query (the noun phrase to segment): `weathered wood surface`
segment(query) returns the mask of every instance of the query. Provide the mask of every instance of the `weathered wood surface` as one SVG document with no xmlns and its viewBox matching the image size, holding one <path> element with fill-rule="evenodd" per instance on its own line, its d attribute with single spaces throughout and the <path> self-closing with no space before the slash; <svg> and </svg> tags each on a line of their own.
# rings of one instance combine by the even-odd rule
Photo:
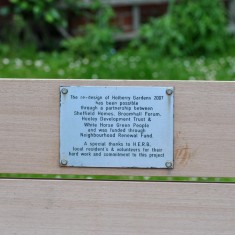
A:
<svg viewBox="0 0 235 235">
<path fill-rule="evenodd" d="M 0 182 L 0 221 L 1 235 L 8 235 L 12 234 L 23 235 L 51 235 L 69 234 L 108 235 L 124 235 L 163 234 L 186 235 L 190 234 L 217 235 L 235 235 L 235 184 L 166 183 L 154 182 L 108 182 L 86 181 L 66 181 L 60 180 L 56 181 L 40 180 L 1 180 Z"/>
<path fill-rule="evenodd" d="M 168 176 L 197 176 L 230 177 L 234 177 L 235 161 L 235 82 L 188 82 L 166 81 L 116 81 L 94 80 L 0 80 L 0 150 L 0 173 L 34 173 L 104 175 L 130 175 L 155 176 L 159 175 Z M 174 135 L 175 147 L 174 151 L 175 157 L 175 168 L 171 170 L 147 169 L 120 169 L 68 168 L 59 166 L 59 85 L 78 85 L 83 86 L 88 85 L 135 86 L 175 86 L 175 126 Z"/>
</svg>

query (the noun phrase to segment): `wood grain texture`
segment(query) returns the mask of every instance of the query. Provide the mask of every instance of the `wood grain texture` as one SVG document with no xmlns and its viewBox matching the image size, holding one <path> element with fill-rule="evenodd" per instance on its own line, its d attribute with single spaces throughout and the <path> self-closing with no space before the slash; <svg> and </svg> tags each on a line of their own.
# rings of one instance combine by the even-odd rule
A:
<svg viewBox="0 0 235 235">
<path fill-rule="evenodd" d="M 5 173 L 30 173 L 63 174 L 104 175 L 112 175 L 173 176 L 234 177 L 235 159 L 235 82 L 188 82 L 166 81 L 116 81 L 94 80 L 5 80 L 0 80 L 1 93 L 0 97 L 0 172 Z M 175 123 L 174 138 L 175 146 L 174 150 L 175 158 L 175 168 L 171 170 L 147 169 L 122 169 L 68 168 L 59 166 L 59 85 L 102 86 L 175 86 Z"/>
<path fill-rule="evenodd" d="M 0 223 L 1 235 L 11 235 L 15 234 L 20 235 L 55 235 L 65 234 L 110 235 L 131 235 L 155 234 L 194 235 L 198 234 L 209 235 L 235 235 L 235 184 L 166 183 L 154 182 L 106 182 L 84 181 L 69 181 L 57 180 L 53 181 L 43 180 L 1 180 L 0 182 Z"/>
</svg>

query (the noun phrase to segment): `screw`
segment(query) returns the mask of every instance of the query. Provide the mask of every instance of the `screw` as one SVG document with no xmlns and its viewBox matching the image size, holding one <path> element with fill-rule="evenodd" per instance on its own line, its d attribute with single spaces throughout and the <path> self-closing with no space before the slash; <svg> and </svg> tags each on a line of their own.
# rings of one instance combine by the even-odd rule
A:
<svg viewBox="0 0 235 235">
<path fill-rule="evenodd" d="M 167 95 L 172 95 L 173 94 L 173 90 L 171 89 L 167 89 L 166 92 Z"/>
<path fill-rule="evenodd" d="M 64 88 L 61 90 L 62 94 L 67 94 L 68 93 L 68 89 Z"/>
<path fill-rule="evenodd" d="M 173 166 L 172 162 L 166 162 L 165 165 L 167 168 L 172 168 Z"/>
<path fill-rule="evenodd" d="M 62 159 L 61 161 L 61 165 L 67 165 L 68 161 L 66 159 Z"/>
</svg>

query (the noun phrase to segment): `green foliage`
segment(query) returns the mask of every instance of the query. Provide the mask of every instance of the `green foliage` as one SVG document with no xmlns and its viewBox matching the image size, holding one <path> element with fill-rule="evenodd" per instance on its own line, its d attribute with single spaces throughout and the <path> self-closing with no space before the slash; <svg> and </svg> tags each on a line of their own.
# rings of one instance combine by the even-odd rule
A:
<svg viewBox="0 0 235 235">
<path fill-rule="evenodd" d="M 67 39 L 62 42 L 62 47 L 64 48 L 74 55 L 79 57 L 90 56 L 95 56 L 103 54 L 108 54 L 112 51 L 114 44 L 114 36 L 113 38 L 114 29 L 110 25 L 110 20 L 113 16 L 113 12 L 111 8 L 106 6 L 99 9 L 99 13 L 96 16 L 93 23 L 84 26 L 80 28 L 80 34 L 73 38 Z"/>
<path fill-rule="evenodd" d="M 63 14 L 64 14 L 58 4 L 55 0 L 46 0 L 42 1 L 30 0 L 9 0 L 12 4 L 12 8 L 11 9 L 13 13 L 21 15 L 26 19 L 32 18 L 30 19 L 33 20 L 42 20 L 40 21 L 46 22 L 50 24 L 61 25 L 65 25 L 66 23 L 65 19 Z"/>
<path fill-rule="evenodd" d="M 88 8 L 84 1 L 78 0 L 79 1 L 71 0 L 45 0 L 41 1 L 37 0 L 10 0 L 11 4 L 7 6 L 0 8 L 0 14 L 5 16 L 11 14 L 15 17 L 21 18 L 24 22 L 27 29 L 31 34 L 31 42 L 35 43 L 39 49 L 47 49 L 49 50 L 58 49 L 60 44 L 61 38 L 67 38 L 71 36 L 68 29 L 68 22 L 71 17 L 79 15 L 81 16 L 86 14 L 87 18 L 92 21 L 96 16 L 93 11 L 98 11 L 101 5 L 98 0 L 92 1 Z M 18 36 L 23 42 L 25 38 L 25 31 L 23 28 Z M 87 12 L 92 11 L 90 15 Z M 12 24 L 13 28 L 16 26 Z"/>
<path fill-rule="evenodd" d="M 73 54 L 79 56 L 83 57 L 86 56 L 90 56 L 103 54 L 110 53 L 113 47 L 114 42 L 113 39 L 113 32 L 109 28 L 103 27 L 105 28 L 100 28 L 93 24 L 89 24 L 84 27 L 84 33 L 82 36 L 78 36 L 64 41 L 62 44 L 62 46 Z"/>
<path fill-rule="evenodd" d="M 119 52 L 111 56 L 103 55 L 92 57 L 78 58 L 67 53 L 57 53 L 59 52 L 47 53 L 38 52 L 30 53 L 24 50 L 22 51 L 15 51 L 15 55 L 11 54 L 10 56 L 0 56 L 0 70 L 1 77 L 10 78 L 50 78 L 97 79 L 122 79 L 145 80 L 215 80 L 234 81 L 235 63 L 235 54 L 224 56 L 204 57 L 194 58 L 196 57 L 185 58 L 187 57 L 173 59 L 166 57 L 162 57 L 158 59 L 147 54 L 145 55 L 134 52 L 128 54 L 125 52 Z"/>
<path fill-rule="evenodd" d="M 143 50 L 150 50 L 157 55 L 179 56 L 204 55 L 224 52 L 226 49 L 226 41 L 228 41 L 228 36 L 226 33 L 226 21 L 224 9 L 221 0 L 196 0 L 198 1 L 190 0 L 182 0 L 180 1 L 174 2 L 170 5 L 168 14 L 167 14 L 159 19 L 152 19 L 151 22 L 143 26 L 140 31 L 140 38 L 132 44 L 135 46 L 139 46 Z"/>
<path fill-rule="evenodd" d="M 0 32 L 0 54 L 8 56 L 8 55 L 13 54 L 20 51 L 31 52 L 31 53 L 35 51 L 35 45 L 34 43 L 35 39 L 31 33 L 31 32 L 24 20 L 20 17 L 16 15 L 10 20 L 11 21 L 5 23 L 1 29 Z"/>
<path fill-rule="evenodd" d="M 71 175 L 65 174 L 27 174 L 18 173 L 20 174 L 12 173 L 0 173 L 0 178 L 5 179 L 3 178 L 11 179 L 9 178 L 18 179 L 55 179 L 59 179 L 90 180 L 102 180 L 121 181 L 119 180 L 126 181 L 159 181 L 164 182 L 162 181 L 179 182 L 210 182 L 231 183 L 235 183 L 235 178 L 233 177 L 193 177 L 171 176 L 132 176 L 110 175 L 77 175 L 69 174 Z"/>
</svg>

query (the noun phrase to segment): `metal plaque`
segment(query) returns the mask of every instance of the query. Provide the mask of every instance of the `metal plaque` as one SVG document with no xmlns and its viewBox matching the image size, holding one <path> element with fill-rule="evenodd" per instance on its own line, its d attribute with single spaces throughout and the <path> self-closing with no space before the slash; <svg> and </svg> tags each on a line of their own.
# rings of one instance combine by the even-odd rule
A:
<svg viewBox="0 0 235 235">
<path fill-rule="evenodd" d="M 173 168 L 173 131 L 174 105 L 174 87 L 87 87 L 65 86 L 60 88 L 60 166 L 85 167 L 111 167 L 134 168 Z"/>
</svg>

